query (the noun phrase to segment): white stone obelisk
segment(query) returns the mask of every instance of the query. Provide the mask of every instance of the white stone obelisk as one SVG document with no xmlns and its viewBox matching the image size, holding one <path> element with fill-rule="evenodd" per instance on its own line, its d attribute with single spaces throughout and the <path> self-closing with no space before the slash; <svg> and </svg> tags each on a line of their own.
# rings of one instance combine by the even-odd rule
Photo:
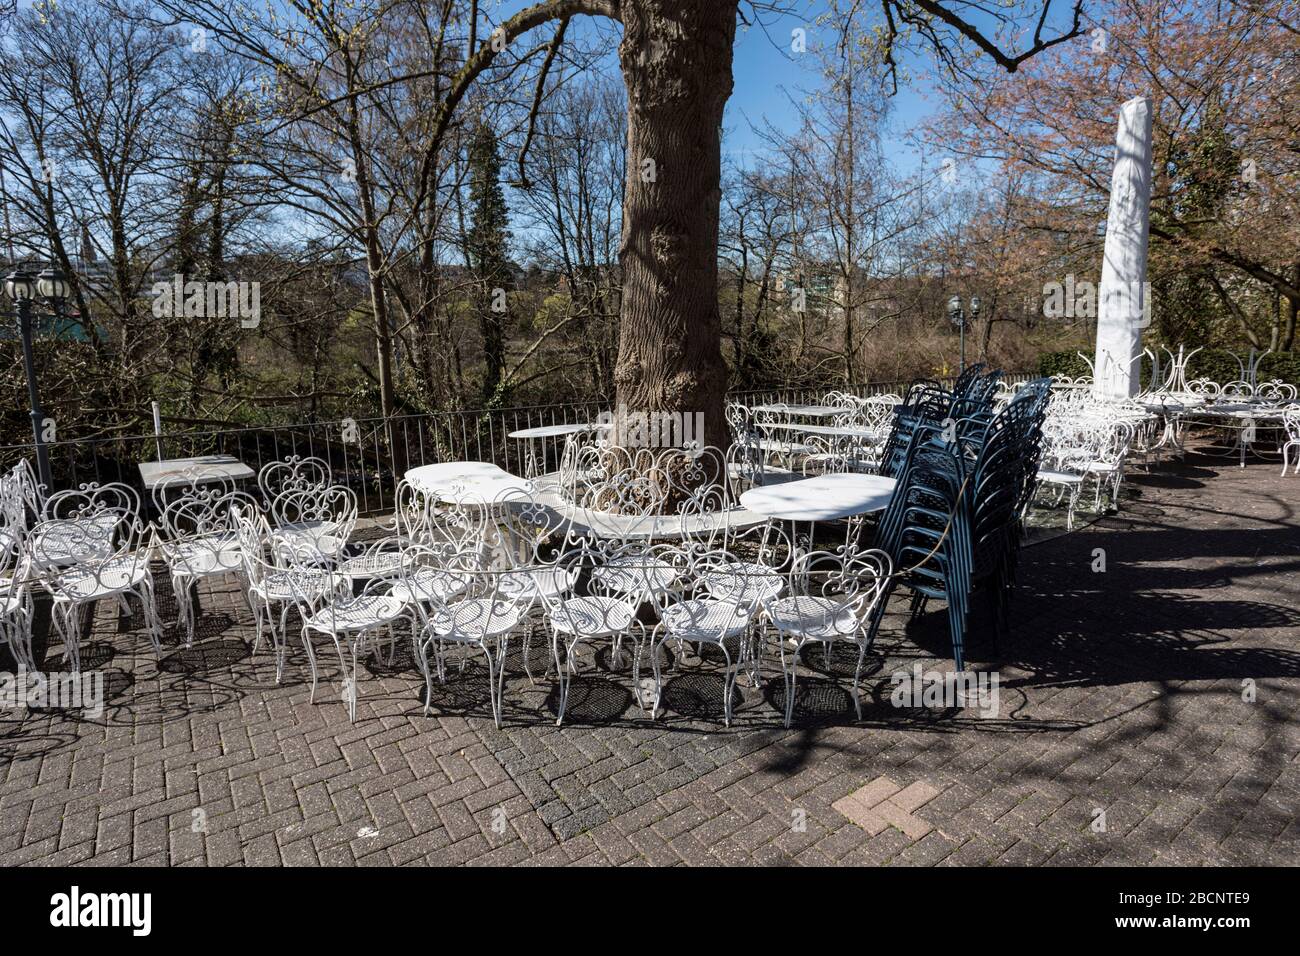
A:
<svg viewBox="0 0 1300 956">
<path fill-rule="evenodd" d="M 1094 368 L 1094 394 L 1102 399 L 1126 399 L 1139 392 L 1141 333 L 1151 320 L 1146 279 L 1152 170 L 1152 103 L 1149 97 L 1139 95 L 1120 107 L 1113 175 L 1098 296 L 1097 334 Z"/>
</svg>

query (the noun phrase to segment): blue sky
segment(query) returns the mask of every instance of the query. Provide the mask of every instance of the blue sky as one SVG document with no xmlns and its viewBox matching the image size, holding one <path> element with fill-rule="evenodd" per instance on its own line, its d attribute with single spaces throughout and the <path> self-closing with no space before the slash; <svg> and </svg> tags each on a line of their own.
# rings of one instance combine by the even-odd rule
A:
<svg viewBox="0 0 1300 956">
<path fill-rule="evenodd" d="M 791 31 L 799 26 L 806 30 L 807 46 L 811 49 L 821 41 L 833 42 L 832 32 L 816 28 L 814 16 L 780 18 L 769 23 L 766 31 L 756 27 L 738 30 L 733 62 L 734 90 L 727 108 L 725 126 L 727 137 L 725 148 L 739 150 L 759 148 L 761 144 L 751 132 L 751 126 L 761 127 L 765 119 L 781 129 L 794 129 L 800 122 L 795 106 L 802 98 L 800 92 L 818 88 L 821 83 L 816 56 L 811 54 L 797 55 L 790 52 Z M 885 142 L 888 159 L 903 173 L 910 172 L 920 163 L 920 155 L 906 136 L 934 107 L 925 97 L 927 86 L 922 79 L 901 84 L 892 104 L 891 132 Z M 904 57 L 901 62 L 915 76 L 922 76 L 928 64 L 916 57 Z M 814 13 L 821 8 L 821 3 L 811 2 L 807 5 Z"/>
</svg>

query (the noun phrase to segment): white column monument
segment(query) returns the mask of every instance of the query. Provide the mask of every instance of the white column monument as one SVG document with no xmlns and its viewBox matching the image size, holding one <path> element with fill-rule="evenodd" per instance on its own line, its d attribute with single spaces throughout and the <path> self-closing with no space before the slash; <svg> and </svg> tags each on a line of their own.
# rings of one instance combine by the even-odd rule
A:
<svg viewBox="0 0 1300 956">
<path fill-rule="evenodd" d="M 1146 279 L 1150 202 L 1152 183 L 1152 104 L 1149 97 L 1139 95 L 1120 106 L 1115 158 L 1098 297 L 1097 333 L 1094 366 L 1094 394 L 1100 398 L 1121 399 L 1132 397 L 1139 391 L 1141 332 L 1151 322 Z"/>
</svg>

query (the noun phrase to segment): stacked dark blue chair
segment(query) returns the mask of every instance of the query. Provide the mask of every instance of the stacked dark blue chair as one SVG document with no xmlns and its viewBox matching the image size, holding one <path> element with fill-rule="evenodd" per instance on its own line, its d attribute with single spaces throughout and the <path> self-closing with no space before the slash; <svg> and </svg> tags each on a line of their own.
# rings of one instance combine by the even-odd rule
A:
<svg viewBox="0 0 1300 956">
<path fill-rule="evenodd" d="M 912 615 L 920 614 L 931 597 L 946 600 L 955 664 L 963 669 L 965 638 L 972 599 L 978 589 L 989 594 L 998 632 L 1007 629 L 1010 596 L 1023 532 L 1020 516 L 1034 489 L 1051 379 L 1042 379 L 1024 385 L 1002 411 L 994 415 L 993 396 L 997 379 L 989 374 L 966 382 L 963 396 L 954 396 L 942 421 L 916 416 L 910 426 L 898 429 L 900 450 L 881 466 L 894 468 L 895 493 L 878 526 L 875 545 L 889 553 L 900 576 L 891 577 L 870 630 L 873 639 L 890 594 L 900 584 L 912 590 Z"/>
<path fill-rule="evenodd" d="M 911 385 L 902 403 L 896 408 L 893 423 L 881 457 L 880 474 L 897 478 L 907 458 L 915 436 L 934 427 L 943 427 L 950 422 L 963 434 L 969 430 L 986 427 L 993 417 L 993 397 L 1002 374 L 1001 370 L 990 370 L 982 363 L 976 363 L 964 370 L 950 392 L 932 380 L 919 380 Z"/>
</svg>

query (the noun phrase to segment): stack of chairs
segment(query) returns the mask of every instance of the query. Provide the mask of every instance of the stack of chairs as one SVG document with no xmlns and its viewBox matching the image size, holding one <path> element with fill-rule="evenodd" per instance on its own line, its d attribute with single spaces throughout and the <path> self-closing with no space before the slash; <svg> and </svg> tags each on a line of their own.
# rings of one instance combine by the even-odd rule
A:
<svg viewBox="0 0 1300 956">
<path fill-rule="evenodd" d="M 942 421 L 915 421 L 895 467 L 896 491 L 878 526 L 875 546 L 887 552 L 901 575 L 890 577 L 870 630 L 872 640 L 891 592 L 901 584 L 912 590 L 912 616 L 922 613 L 930 597 L 946 600 L 955 665 L 964 669 L 964 647 L 972 597 L 977 588 L 988 592 L 999 632 L 1007 630 L 1010 598 L 1023 531 L 1020 516 L 1034 489 L 1042 442 L 1042 427 L 1050 394 L 1050 379 L 1041 379 L 1023 386 L 1000 413 L 992 413 L 996 377 L 984 376 L 960 398 L 953 398 Z M 991 378 L 994 385 L 984 389 L 983 378 Z"/>
<path fill-rule="evenodd" d="M 981 362 L 965 368 L 950 392 L 937 382 L 929 380 L 918 380 L 911 385 L 902 403 L 897 406 L 890 433 L 883 448 L 880 463 L 880 474 L 898 478 L 906 462 L 915 437 L 936 427 L 944 428 L 949 422 L 960 431 L 958 437 L 987 428 L 994 414 L 993 398 L 1002 375 L 1002 370 L 990 369 Z"/>
</svg>

